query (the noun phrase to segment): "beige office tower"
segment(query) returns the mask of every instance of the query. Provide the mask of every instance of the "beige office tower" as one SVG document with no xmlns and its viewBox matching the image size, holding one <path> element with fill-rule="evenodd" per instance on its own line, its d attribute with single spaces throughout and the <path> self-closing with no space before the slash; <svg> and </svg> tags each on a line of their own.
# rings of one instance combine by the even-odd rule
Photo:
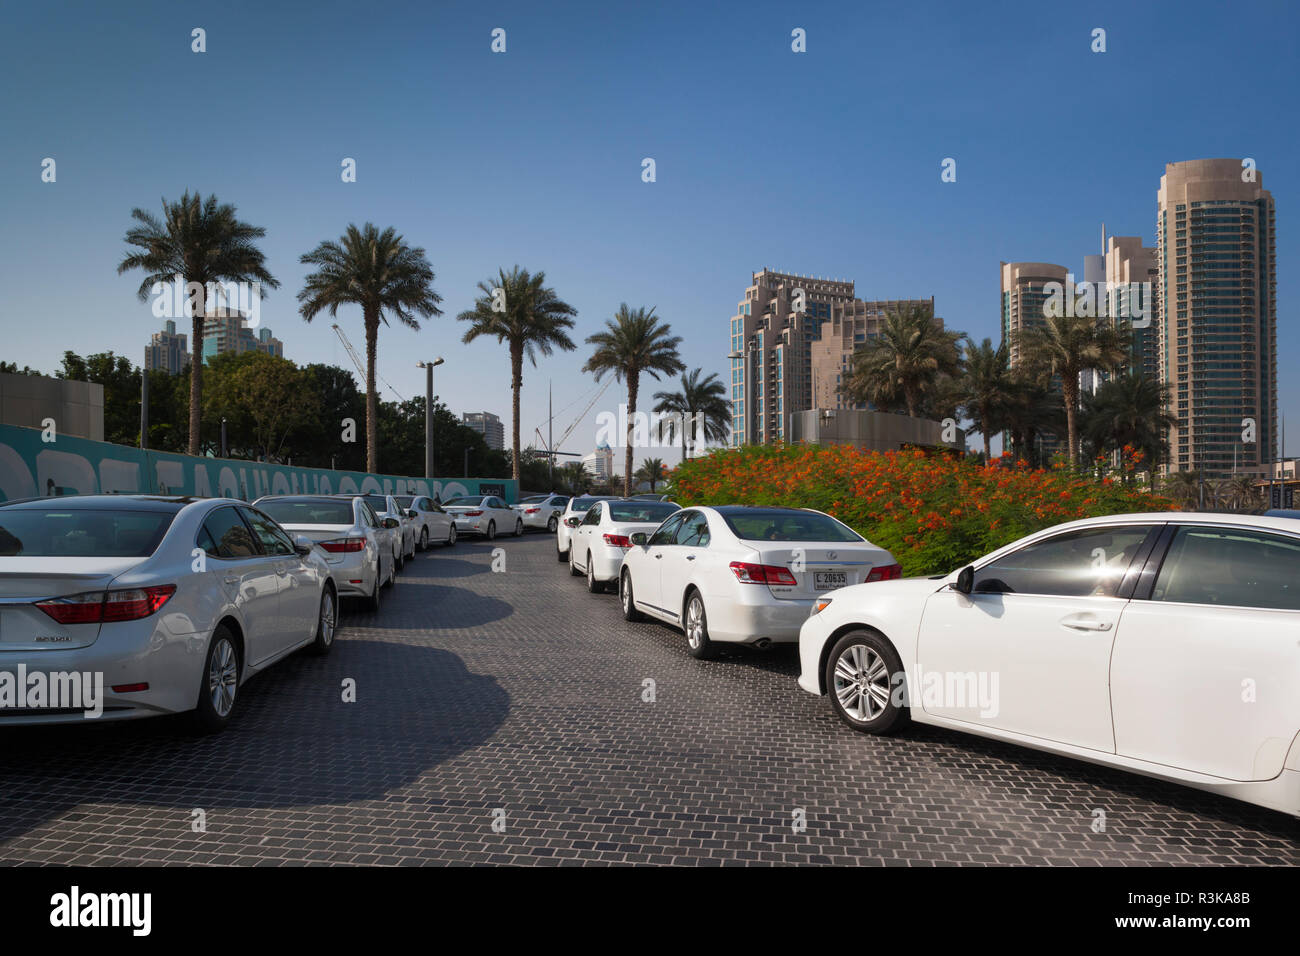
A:
<svg viewBox="0 0 1300 956">
<path fill-rule="evenodd" d="M 1129 367 L 1151 379 L 1159 378 L 1158 347 L 1160 328 L 1160 297 L 1156 294 L 1159 284 L 1157 248 L 1144 246 L 1140 237 L 1109 236 L 1106 241 L 1105 262 L 1105 280 L 1107 284 L 1107 313 L 1111 321 L 1126 326 L 1132 337 Z"/>
<path fill-rule="evenodd" d="M 1060 285 L 1054 292 L 1059 296 L 1064 291 L 1068 273 L 1067 267 L 1055 264 L 1035 262 L 1001 262 L 1001 328 L 1002 340 L 1007 343 L 1011 367 L 1016 368 L 1021 362 L 1019 333 L 1029 328 L 1043 326 L 1045 319 L 1045 302 L 1053 293 L 1045 288 L 1050 282 Z"/>
<path fill-rule="evenodd" d="M 1171 386 L 1172 412 L 1180 421 L 1170 432 L 1170 454 L 1164 470 L 1198 470 L 1209 477 L 1272 462 L 1277 451 L 1275 208 L 1271 194 L 1262 187 L 1262 176 L 1251 160 L 1211 159 L 1167 164 L 1158 193 L 1157 244 L 1160 315 L 1157 355 L 1160 378 Z"/>
<path fill-rule="evenodd" d="M 821 323 L 819 337 L 812 342 L 810 349 L 812 381 L 812 408 L 867 409 L 867 404 L 851 402 L 844 394 L 843 387 L 851 378 L 853 353 L 880 332 L 881 325 L 890 313 L 907 312 L 914 308 L 922 308 L 934 317 L 934 301 L 932 297 L 927 299 L 885 300 L 864 301 L 856 299 L 832 305 L 830 319 Z M 935 322 L 942 328 L 943 320 L 935 315 Z"/>
</svg>

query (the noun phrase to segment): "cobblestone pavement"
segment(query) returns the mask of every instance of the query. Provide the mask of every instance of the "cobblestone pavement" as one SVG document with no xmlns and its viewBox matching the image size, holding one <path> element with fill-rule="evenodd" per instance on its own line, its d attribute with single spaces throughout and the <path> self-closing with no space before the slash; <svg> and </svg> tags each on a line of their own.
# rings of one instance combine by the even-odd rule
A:
<svg viewBox="0 0 1300 956">
<path fill-rule="evenodd" d="M 733 652 L 707 664 L 688 657 L 681 634 L 656 624 L 625 624 L 614 596 L 594 596 L 556 560 L 550 535 L 501 540 L 505 572 L 492 573 L 492 545 L 475 541 L 421 555 L 408 565 L 377 618 L 349 607 L 334 652 L 324 660 L 298 654 L 248 684 L 232 726 L 216 737 L 194 738 L 174 719 L 40 729 L 6 728 L 0 735 L 0 861 L 64 864 L 678 863 L 1033 864 L 1300 864 L 1300 825 L 1283 815 L 1144 778 L 949 732 L 916 727 L 895 738 L 860 737 L 835 720 L 824 702 L 798 691 L 794 650 Z M 356 703 L 343 703 L 341 685 L 356 680 Z M 1093 833 L 1094 810 L 1105 811 L 1105 832 Z M 651 679 L 654 702 L 642 700 Z"/>
</svg>

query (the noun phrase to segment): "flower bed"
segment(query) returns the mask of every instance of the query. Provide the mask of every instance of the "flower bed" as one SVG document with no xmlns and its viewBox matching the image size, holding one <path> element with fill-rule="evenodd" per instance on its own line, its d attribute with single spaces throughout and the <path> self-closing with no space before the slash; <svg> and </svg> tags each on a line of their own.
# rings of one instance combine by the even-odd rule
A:
<svg viewBox="0 0 1300 956">
<path fill-rule="evenodd" d="M 674 499 L 683 505 L 736 504 L 806 507 L 828 512 L 895 555 L 907 575 L 947 573 L 988 552 L 1039 529 L 1078 518 L 1118 513 L 1170 510 L 1170 501 L 1106 479 L 1099 481 L 1060 470 L 1033 470 L 1025 467 L 986 466 L 976 460 L 912 450 L 884 453 L 859 451 L 849 446 L 751 446 L 717 452 L 682 463 L 673 474 Z"/>
</svg>

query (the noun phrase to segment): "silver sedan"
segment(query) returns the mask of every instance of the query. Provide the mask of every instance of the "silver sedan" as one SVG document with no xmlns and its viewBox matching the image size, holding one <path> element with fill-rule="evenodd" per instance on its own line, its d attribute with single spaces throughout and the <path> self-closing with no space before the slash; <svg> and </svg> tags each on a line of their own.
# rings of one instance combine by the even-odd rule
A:
<svg viewBox="0 0 1300 956">
<path fill-rule="evenodd" d="M 325 558 L 306 538 L 293 539 L 269 517 L 240 500 L 147 495 L 92 495 L 35 499 L 0 504 L 0 724 L 58 723 L 190 712 L 199 730 L 220 731 L 230 719 L 244 681 L 302 647 L 327 654 L 335 637 L 338 595 Z"/>
</svg>

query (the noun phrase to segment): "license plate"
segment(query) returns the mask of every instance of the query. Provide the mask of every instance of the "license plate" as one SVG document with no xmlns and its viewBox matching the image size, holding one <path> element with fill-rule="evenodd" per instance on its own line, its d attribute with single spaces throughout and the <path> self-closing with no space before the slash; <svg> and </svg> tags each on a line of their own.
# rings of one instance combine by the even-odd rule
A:
<svg viewBox="0 0 1300 956">
<path fill-rule="evenodd" d="M 848 586 L 847 572 L 827 571 L 814 572 L 814 585 L 816 590 L 829 590 Z"/>
</svg>

